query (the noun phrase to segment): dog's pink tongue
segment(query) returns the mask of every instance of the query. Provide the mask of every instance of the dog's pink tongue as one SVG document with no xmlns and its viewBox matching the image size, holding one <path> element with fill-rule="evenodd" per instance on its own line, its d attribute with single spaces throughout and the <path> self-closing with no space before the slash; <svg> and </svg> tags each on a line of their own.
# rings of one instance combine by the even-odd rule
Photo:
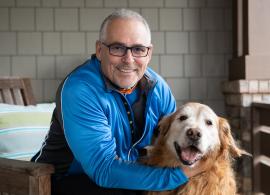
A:
<svg viewBox="0 0 270 195">
<path fill-rule="evenodd" d="M 198 155 L 198 151 L 197 151 L 194 149 L 190 147 L 184 149 L 182 149 L 181 156 L 181 158 L 185 161 L 192 162 L 196 160 Z"/>
</svg>

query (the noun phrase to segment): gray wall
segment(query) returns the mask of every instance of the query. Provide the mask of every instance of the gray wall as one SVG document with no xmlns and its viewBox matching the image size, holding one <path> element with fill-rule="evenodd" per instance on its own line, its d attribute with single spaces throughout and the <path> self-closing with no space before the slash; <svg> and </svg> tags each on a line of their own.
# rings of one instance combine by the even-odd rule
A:
<svg viewBox="0 0 270 195">
<path fill-rule="evenodd" d="M 154 48 L 154 54 L 150 66 L 162 75 L 167 81 L 171 87 L 179 105 L 187 101 L 199 101 L 207 104 L 214 108 L 218 113 L 224 113 L 224 100 L 220 88 L 220 81 L 227 80 L 228 72 L 228 61 L 231 57 L 232 51 L 232 17 L 231 4 L 229 0 L 0 0 L 0 76 L 24 76 L 32 78 L 35 96 L 39 102 L 53 101 L 56 89 L 60 81 L 71 70 L 95 52 L 95 42 L 98 36 L 99 26 L 104 17 L 116 8 L 126 7 L 139 12 L 148 20 L 152 31 Z"/>
</svg>

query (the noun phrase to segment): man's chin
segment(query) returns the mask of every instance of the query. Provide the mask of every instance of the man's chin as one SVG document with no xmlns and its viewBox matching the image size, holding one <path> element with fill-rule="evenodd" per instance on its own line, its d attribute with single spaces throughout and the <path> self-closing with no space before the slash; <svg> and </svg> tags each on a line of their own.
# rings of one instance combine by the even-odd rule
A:
<svg viewBox="0 0 270 195">
<path fill-rule="evenodd" d="M 129 89 L 133 87 L 137 84 L 137 80 L 134 82 L 118 82 L 117 86 L 123 89 Z"/>
<path fill-rule="evenodd" d="M 124 85 L 118 86 L 122 89 L 129 89 L 133 88 L 136 84 L 135 82 L 135 84 L 128 85 Z"/>
</svg>

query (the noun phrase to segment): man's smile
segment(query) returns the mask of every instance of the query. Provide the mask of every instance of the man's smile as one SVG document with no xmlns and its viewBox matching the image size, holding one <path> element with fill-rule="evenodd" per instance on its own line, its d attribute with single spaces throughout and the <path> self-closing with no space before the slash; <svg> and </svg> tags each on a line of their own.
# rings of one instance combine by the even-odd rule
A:
<svg viewBox="0 0 270 195">
<path fill-rule="evenodd" d="M 117 67 L 117 70 L 123 73 L 132 73 L 136 71 L 136 69 L 130 68 Z"/>
</svg>

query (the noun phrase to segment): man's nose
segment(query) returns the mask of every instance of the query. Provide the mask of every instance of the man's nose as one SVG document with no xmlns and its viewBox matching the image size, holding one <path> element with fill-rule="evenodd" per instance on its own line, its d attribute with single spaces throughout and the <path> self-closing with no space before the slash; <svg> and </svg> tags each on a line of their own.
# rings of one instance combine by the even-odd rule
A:
<svg viewBox="0 0 270 195">
<path fill-rule="evenodd" d="M 134 58 L 132 54 L 131 49 L 127 49 L 126 54 L 122 57 L 124 58 L 122 58 L 124 62 L 129 63 L 133 63 L 134 62 Z"/>
</svg>

